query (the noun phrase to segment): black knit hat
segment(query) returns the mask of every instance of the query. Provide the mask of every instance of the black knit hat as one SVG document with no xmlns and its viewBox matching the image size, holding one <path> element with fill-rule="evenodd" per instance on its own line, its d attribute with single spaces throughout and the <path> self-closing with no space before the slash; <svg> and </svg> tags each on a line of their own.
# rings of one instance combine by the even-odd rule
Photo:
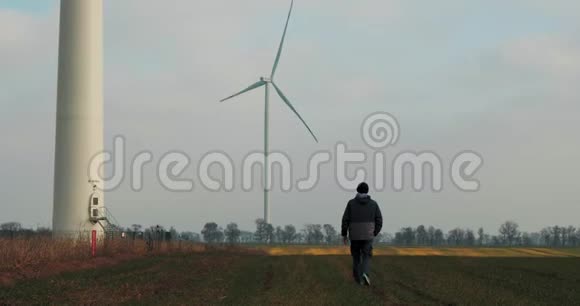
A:
<svg viewBox="0 0 580 306">
<path fill-rule="evenodd" d="M 369 187 L 367 183 L 363 182 L 359 184 L 357 188 L 357 192 L 363 194 L 367 194 L 369 191 Z"/>
</svg>

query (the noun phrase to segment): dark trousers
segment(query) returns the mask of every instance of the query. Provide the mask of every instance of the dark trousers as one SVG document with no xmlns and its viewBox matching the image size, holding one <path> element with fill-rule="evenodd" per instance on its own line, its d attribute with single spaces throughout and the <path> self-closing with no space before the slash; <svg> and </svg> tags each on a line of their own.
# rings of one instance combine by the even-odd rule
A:
<svg viewBox="0 0 580 306">
<path fill-rule="evenodd" d="M 351 254 L 353 258 L 353 276 L 357 282 L 361 280 L 363 273 L 368 275 L 370 262 L 372 255 L 372 240 L 352 240 L 350 246 Z"/>
</svg>

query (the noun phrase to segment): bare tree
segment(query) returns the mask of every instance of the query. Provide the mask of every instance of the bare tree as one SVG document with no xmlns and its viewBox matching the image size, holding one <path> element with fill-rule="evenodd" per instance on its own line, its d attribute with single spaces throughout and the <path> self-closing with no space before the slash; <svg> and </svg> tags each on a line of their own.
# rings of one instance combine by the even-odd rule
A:
<svg viewBox="0 0 580 306">
<path fill-rule="evenodd" d="M 22 227 L 21 223 L 17 222 L 8 222 L 6 223 L 0 224 L 0 231 L 4 233 L 7 233 L 11 239 L 19 232 L 22 231 Z"/>
<path fill-rule="evenodd" d="M 467 229 L 465 232 L 465 243 L 467 246 L 471 246 L 475 245 L 475 237 L 474 233 L 471 229 Z"/>
<path fill-rule="evenodd" d="M 179 239 L 179 234 L 177 230 L 176 230 L 172 225 L 168 231 L 169 235 L 169 239 L 173 241 Z"/>
<path fill-rule="evenodd" d="M 336 243 L 336 242 L 338 239 L 338 235 L 336 230 L 333 226 L 329 224 L 328 224 L 323 225 L 323 226 L 325 234 L 325 239 L 327 244 L 331 244 Z"/>
<path fill-rule="evenodd" d="M 255 242 L 255 234 L 249 231 L 241 231 L 240 236 L 240 241 L 243 243 L 248 243 Z"/>
<path fill-rule="evenodd" d="M 579 232 L 578 229 L 572 226 L 568 226 L 568 229 L 567 227 L 569 238 L 568 236 L 569 246 L 574 247 L 578 245 L 578 236 Z"/>
<path fill-rule="evenodd" d="M 224 235 L 222 229 L 214 222 L 209 222 L 204 225 L 204 227 L 201 232 L 205 241 L 208 243 L 217 243 L 222 242 Z"/>
<path fill-rule="evenodd" d="M 22 226 L 21 223 L 17 222 L 5 222 L 7 223 L 0 224 L 0 230 L 8 232 L 17 232 L 22 230 Z"/>
<path fill-rule="evenodd" d="M 267 243 L 272 243 L 275 239 L 275 232 L 274 228 L 272 224 L 266 224 L 265 230 L 266 230 Z"/>
<path fill-rule="evenodd" d="M 306 241 L 303 233 L 296 233 L 296 237 L 295 239 L 296 243 L 305 243 Z"/>
<path fill-rule="evenodd" d="M 519 225 L 516 222 L 512 221 L 507 221 L 501 225 L 499 229 L 499 233 L 500 233 L 504 241 L 510 246 L 512 246 L 514 242 L 519 235 L 519 233 L 518 229 Z"/>
<path fill-rule="evenodd" d="M 436 229 L 434 235 L 434 245 L 441 245 L 444 243 L 445 239 L 443 232 L 441 229 Z"/>
<path fill-rule="evenodd" d="M 483 246 L 485 238 L 485 233 L 483 228 L 481 226 L 478 230 L 478 240 L 477 238 L 478 244 L 479 246 Z"/>
<path fill-rule="evenodd" d="M 256 231 L 254 235 L 256 240 L 257 241 L 263 243 L 271 243 L 274 239 L 274 227 L 270 224 L 266 223 L 264 219 L 258 219 L 255 221 L 256 225 Z"/>
<path fill-rule="evenodd" d="M 464 243 L 466 234 L 464 230 L 460 228 L 456 228 L 449 231 L 447 236 L 448 244 L 451 245 L 457 245 L 455 246 L 461 245 Z"/>
<path fill-rule="evenodd" d="M 436 230 L 433 226 L 429 226 L 427 232 L 428 238 L 428 242 L 431 246 L 435 245 L 435 234 Z"/>
<path fill-rule="evenodd" d="M 294 243 L 297 239 L 296 228 L 292 225 L 286 225 L 284 228 L 284 239 L 283 239 L 285 243 Z"/>
<path fill-rule="evenodd" d="M 411 245 L 415 243 L 415 232 L 413 228 L 411 227 L 406 227 L 401 229 L 401 236 L 404 244 L 407 245 Z"/>
<path fill-rule="evenodd" d="M 391 234 L 387 232 L 382 232 L 384 233 L 381 233 L 377 236 L 378 240 L 379 243 L 383 243 L 388 244 L 392 243 L 394 240 L 394 236 Z"/>
<path fill-rule="evenodd" d="M 572 226 L 566 226 L 568 227 L 563 226 L 561 229 L 562 233 L 562 245 L 563 247 L 572 246 L 575 244 L 576 232 L 576 228 Z"/>
<path fill-rule="evenodd" d="M 556 247 L 561 246 L 561 239 L 562 229 L 560 226 L 556 225 L 551 228 L 552 230 L 552 245 Z"/>
<path fill-rule="evenodd" d="M 228 243 L 233 244 L 238 243 L 240 238 L 241 232 L 238 228 L 238 225 L 235 223 L 229 223 L 224 231 L 224 234 Z"/>
<path fill-rule="evenodd" d="M 201 240 L 200 234 L 188 231 L 184 231 L 186 232 L 181 232 L 179 235 L 182 240 L 184 240 L 194 242 L 200 242 Z"/>
<path fill-rule="evenodd" d="M 523 232 L 521 235 L 521 245 L 524 246 L 532 246 L 533 244 L 533 243 L 531 235 L 527 232 Z"/>
<path fill-rule="evenodd" d="M 418 245 L 423 245 L 427 244 L 428 240 L 428 235 L 427 230 L 426 230 L 424 225 L 419 225 L 416 230 L 416 241 Z"/>
<path fill-rule="evenodd" d="M 275 238 L 277 243 L 282 244 L 284 243 L 285 234 L 283 229 L 281 226 L 277 226 L 275 230 Z"/>
<path fill-rule="evenodd" d="M 132 224 L 130 230 L 131 233 L 132 231 L 132 239 L 134 240 L 136 239 L 138 234 L 141 230 L 142 229 L 142 225 L 138 224 Z"/>
<path fill-rule="evenodd" d="M 308 244 L 319 244 L 323 241 L 324 236 L 322 232 L 322 226 L 319 224 L 307 224 L 303 230 L 305 239 Z"/>
<path fill-rule="evenodd" d="M 267 237 L 265 228 L 267 223 L 266 223 L 264 219 L 256 219 L 255 223 L 256 225 L 256 230 L 254 233 L 254 237 L 256 241 L 263 243 L 267 242 Z"/>
<path fill-rule="evenodd" d="M 542 229 L 540 233 L 542 241 L 546 246 L 550 246 L 552 243 L 552 231 L 550 227 L 546 227 Z"/>
</svg>

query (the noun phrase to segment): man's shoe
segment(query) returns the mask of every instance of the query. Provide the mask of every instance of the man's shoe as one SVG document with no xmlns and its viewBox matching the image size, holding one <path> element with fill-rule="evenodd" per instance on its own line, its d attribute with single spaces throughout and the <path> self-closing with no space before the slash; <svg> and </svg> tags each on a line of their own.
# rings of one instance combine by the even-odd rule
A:
<svg viewBox="0 0 580 306">
<path fill-rule="evenodd" d="M 364 274 L 362 275 L 362 279 L 365 285 L 366 284 L 368 286 L 372 285 L 371 284 L 370 277 L 369 279 L 368 275 Z"/>
</svg>

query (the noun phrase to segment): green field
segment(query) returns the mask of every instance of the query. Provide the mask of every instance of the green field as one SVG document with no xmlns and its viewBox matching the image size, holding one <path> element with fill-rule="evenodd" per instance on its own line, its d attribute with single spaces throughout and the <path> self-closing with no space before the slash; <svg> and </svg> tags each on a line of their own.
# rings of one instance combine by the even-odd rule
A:
<svg viewBox="0 0 580 306">
<path fill-rule="evenodd" d="M 402 304 L 559 305 L 577 304 L 580 300 L 580 258 L 568 257 L 471 257 L 449 256 L 374 256 L 372 266 L 372 287 L 361 287 L 351 280 L 350 257 L 337 255 L 305 256 L 277 256 L 223 252 L 154 256 L 127 261 L 108 267 L 63 273 L 38 279 L 21 280 L 10 286 L 0 287 L 0 304 L 132 304 L 244 305 L 383 305 Z"/>
</svg>

